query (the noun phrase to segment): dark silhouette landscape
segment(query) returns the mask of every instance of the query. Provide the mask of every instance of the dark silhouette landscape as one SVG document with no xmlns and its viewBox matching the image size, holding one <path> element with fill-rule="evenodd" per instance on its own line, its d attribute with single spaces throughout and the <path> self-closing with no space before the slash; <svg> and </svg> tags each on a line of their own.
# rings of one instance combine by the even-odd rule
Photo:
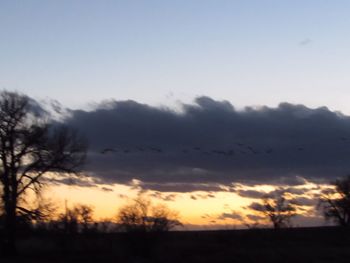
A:
<svg viewBox="0 0 350 263">
<path fill-rule="evenodd" d="M 246 229 L 240 229 L 208 231 L 184 231 L 179 214 L 164 203 L 155 203 L 146 195 L 146 191 L 139 191 L 138 196 L 119 208 L 114 218 L 105 221 L 95 220 L 93 206 L 86 204 L 76 204 L 72 207 L 67 207 L 67 200 L 63 211 L 57 212 L 54 202 L 50 202 L 42 197 L 42 190 L 45 185 L 55 182 L 55 177 L 44 177 L 48 174 L 63 175 L 71 175 L 84 178 L 81 174 L 88 150 L 89 141 L 82 133 L 66 123 L 50 120 L 39 104 L 27 96 L 16 92 L 1 91 L 0 106 L 1 208 L 0 224 L 1 252 L 1 262 L 248 262 L 347 262 L 350 255 L 350 175 L 329 182 L 326 188 L 311 188 L 316 191 L 313 197 L 297 197 L 301 189 L 292 189 L 290 185 L 279 186 L 269 193 L 249 190 L 239 190 L 241 195 L 254 195 L 254 202 L 245 208 L 252 212 L 250 219 L 255 218 L 255 223 L 245 223 Z M 313 206 L 332 226 L 324 227 L 295 227 L 292 219 L 305 212 L 305 207 Z M 203 147 L 197 146 L 190 150 L 196 155 L 205 153 L 229 157 L 235 154 L 235 150 L 203 152 Z M 151 151 L 151 156 L 164 154 L 164 150 L 158 147 L 142 148 L 138 147 L 137 152 Z M 237 142 L 238 147 L 245 147 L 245 153 L 252 155 L 259 154 L 255 148 Z M 242 216 L 233 212 L 220 215 L 242 220 Z M 113 148 L 105 148 L 99 154 L 114 154 L 117 150 Z M 120 154 L 131 154 L 129 149 L 124 149 Z M 261 154 L 268 155 L 272 154 L 272 149 Z M 260 224 L 258 220 L 264 220 L 269 224 Z M 307 180 L 302 180 L 301 185 L 306 184 Z"/>
</svg>

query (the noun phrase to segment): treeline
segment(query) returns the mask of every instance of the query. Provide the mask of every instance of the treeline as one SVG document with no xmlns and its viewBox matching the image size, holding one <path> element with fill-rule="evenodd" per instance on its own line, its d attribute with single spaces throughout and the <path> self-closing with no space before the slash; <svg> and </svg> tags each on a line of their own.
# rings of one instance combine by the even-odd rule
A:
<svg viewBox="0 0 350 263">
<path fill-rule="evenodd" d="M 119 209 L 114 218 L 95 221 L 94 209 L 92 206 L 84 204 L 77 204 L 70 208 L 66 207 L 64 212 L 58 214 L 56 209 L 51 203 L 47 203 L 36 209 L 35 213 L 18 215 L 16 219 L 17 223 L 17 234 L 24 235 L 39 233 L 65 234 L 69 235 L 106 233 L 117 232 L 140 233 L 155 232 L 159 233 L 168 231 L 174 228 L 182 225 L 179 219 L 177 212 L 173 211 L 163 204 L 155 205 L 147 198 L 140 195 L 138 197 Z M 5 232 L 5 217 L 3 212 L 0 216 L 0 233 L 2 237 Z"/>
</svg>

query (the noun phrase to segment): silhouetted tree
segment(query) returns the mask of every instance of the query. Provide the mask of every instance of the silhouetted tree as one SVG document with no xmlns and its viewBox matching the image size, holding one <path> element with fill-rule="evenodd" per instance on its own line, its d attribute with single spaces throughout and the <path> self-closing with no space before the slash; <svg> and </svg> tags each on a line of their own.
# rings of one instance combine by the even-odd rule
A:
<svg viewBox="0 0 350 263">
<path fill-rule="evenodd" d="M 42 179 L 45 174 L 52 172 L 77 173 L 80 166 L 84 162 L 86 149 L 86 143 L 78 136 L 76 132 L 66 127 L 50 124 L 48 117 L 43 115 L 40 106 L 27 96 L 15 92 L 1 91 L 0 94 L 0 181 L 2 188 L 2 200 L 4 209 L 5 237 L 5 244 L 4 248 L 6 253 L 10 255 L 16 253 L 15 241 L 16 225 L 16 218 L 21 214 L 32 214 L 33 212 L 24 207 L 22 201 L 26 199 L 29 191 L 39 192 L 43 183 Z"/>
<path fill-rule="evenodd" d="M 79 233 L 78 232 L 78 217 L 74 209 L 69 209 L 67 208 L 65 212 L 65 213 L 60 214 L 58 220 L 58 228 L 63 230 L 65 234 L 70 234 L 70 235 Z"/>
<path fill-rule="evenodd" d="M 91 206 L 82 204 L 81 204 L 74 206 L 74 210 L 77 215 L 79 224 L 80 224 L 82 229 L 80 230 L 84 233 L 87 233 L 92 228 L 93 222 L 93 209 Z"/>
<path fill-rule="evenodd" d="M 128 232 L 161 232 L 168 231 L 173 228 L 181 225 L 176 212 L 172 211 L 164 205 L 153 206 L 150 201 L 139 196 L 132 203 L 125 206 L 120 209 L 117 216 L 117 222 L 121 227 L 124 230 Z"/>
<path fill-rule="evenodd" d="M 181 225 L 178 219 L 177 213 L 172 211 L 164 205 L 160 205 L 154 206 L 149 199 L 145 198 L 140 194 L 135 200 L 121 208 L 117 215 L 117 222 L 121 230 L 126 231 L 124 244 L 126 245 L 125 250 L 130 252 L 132 256 L 146 258 L 150 258 L 154 250 L 157 246 L 163 236 L 164 233 L 177 226 Z"/>
<path fill-rule="evenodd" d="M 262 203 L 254 203 L 250 205 L 250 208 L 254 210 L 268 218 L 272 224 L 275 229 L 279 229 L 285 227 L 289 227 L 291 222 L 290 223 L 291 218 L 296 215 L 296 204 L 291 200 L 286 199 L 283 192 L 277 190 L 274 194 L 266 195 L 262 198 Z"/>
<path fill-rule="evenodd" d="M 39 194 L 36 199 L 36 204 L 29 209 L 31 209 L 29 213 L 34 211 L 34 216 L 32 219 L 36 224 L 44 222 L 48 222 L 49 220 L 53 220 L 57 212 L 58 208 L 56 204 L 50 199 L 44 198 Z"/>
<path fill-rule="evenodd" d="M 30 202 L 26 202 L 27 207 L 22 209 L 18 211 L 17 217 L 17 221 L 19 225 L 16 229 L 22 232 L 25 230 L 30 231 L 34 231 L 38 230 L 41 231 L 47 228 L 48 223 L 53 220 L 57 210 L 57 206 L 50 200 L 42 197 L 41 194 L 37 194 L 35 201 L 31 196 Z"/>
<path fill-rule="evenodd" d="M 93 209 L 91 206 L 82 204 L 78 204 L 71 208 L 72 209 L 67 208 L 66 211 L 59 216 L 59 222 L 60 222 L 65 233 L 70 234 L 77 234 L 78 232 L 87 233 L 91 230 L 93 226 L 95 226 L 94 222 L 93 221 Z"/>
<path fill-rule="evenodd" d="M 350 226 L 350 175 L 345 178 L 339 179 L 332 183 L 334 187 L 333 189 L 328 189 L 323 192 L 320 198 L 319 206 L 323 211 L 324 216 L 326 220 L 330 220 L 334 222 L 339 226 L 348 227 Z"/>
</svg>

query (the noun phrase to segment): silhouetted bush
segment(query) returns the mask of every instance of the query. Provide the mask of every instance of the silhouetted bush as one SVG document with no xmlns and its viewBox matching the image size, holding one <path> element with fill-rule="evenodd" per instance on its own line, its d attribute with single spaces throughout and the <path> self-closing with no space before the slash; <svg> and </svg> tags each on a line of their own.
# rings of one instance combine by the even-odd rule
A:
<svg viewBox="0 0 350 263">
<path fill-rule="evenodd" d="M 163 232 L 168 231 L 177 226 L 182 225 L 178 219 L 178 214 L 175 212 L 170 210 L 167 206 L 163 205 L 157 205 L 155 206 L 151 204 L 150 200 L 146 199 L 140 196 L 134 200 L 130 204 L 126 205 L 120 209 L 117 215 L 117 222 L 120 226 L 120 229 L 127 232 Z"/>
<path fill-rule="evenodd" d="M 172 211 L 164 205 L 152 205 L 150 200 L 140 195 L 134 200 L 120 209 L 117 215 L 117 222 L 120 230 L 125 232 L 124 235 L 125 240 L 124 245 L 126 246 L 123 248 L 135 257 L 150 258 L 164 234 L 173 228 L 181 225 L 176 212 Z"/>
</svg>

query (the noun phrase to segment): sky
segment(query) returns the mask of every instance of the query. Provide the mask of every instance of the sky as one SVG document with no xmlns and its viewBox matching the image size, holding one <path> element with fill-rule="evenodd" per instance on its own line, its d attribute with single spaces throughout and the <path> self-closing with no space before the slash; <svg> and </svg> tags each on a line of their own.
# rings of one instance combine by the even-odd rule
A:
<svg viewBox="0 0 350 263">
<path fill-rule="evenodd" d="M 68 107 L 78 108 L 94 102 L 112 98 L 119 100 L 130 99 L 154 105 L 174 105 L 177 100 L 189 102 L 198 96 L 204 95 L 231 101 L 235 106 L 260 105 L 276 106 L 281 102 L 302 103 L 312 107 L 325 106 L 350 114 L 347 98 L 350 77 L 347 70 L 350 66 L 350 38 L 348 31 L 350 20 L 348 13 L 350 3 L 346 1 L 307 0 L 279 1 L 275 0 L 217 1 L 194 0 L 190 1 L 74 1 L 12 1 L 3 0 L 0 4 L 0 30 L 1 34 L 0 49 L 0 88 L 23 91 L 37 98 L 54 98 Z"/>
<path fill-rule="evenodd" d="M 91 1 L 87 0 L 35 1 L 2 0 L 0 4 L 0 88 L 22 92 L 39 101 L 54 105 L 57 112 L 65 114 L 64 122 L 82 131 L 90 142 L 88 161 L 83 172 L 88 177 L 68 183 L 67 178 L 56 178 L 50 193 L 63 204 L 67 196 L 72 203 L 85 201 L 95 206 L 99 218 L 111 217 L 120 205 L 128 201 L 128 197 L 143 193 L 157 202 L 164 202 L 181 213 L 186 224 L 208 226 L 238 225 L 259 220 L 258 213 L 253 214 L 249 207 L 266 193 L 274 193 L 282 186 L 291 197 L 299 200 L 301 215 L 296 224 L 304 225 L 321 224 L 321 215 L 312 208 L 319 193 L 329 181 L 348 173 L 350 169 L 348 163 L 350 135 L 350 107 L 348 101 L 350 93 L 350 33 L 349 1 L 304 0 L 190 1 Z"/>
</svg>

